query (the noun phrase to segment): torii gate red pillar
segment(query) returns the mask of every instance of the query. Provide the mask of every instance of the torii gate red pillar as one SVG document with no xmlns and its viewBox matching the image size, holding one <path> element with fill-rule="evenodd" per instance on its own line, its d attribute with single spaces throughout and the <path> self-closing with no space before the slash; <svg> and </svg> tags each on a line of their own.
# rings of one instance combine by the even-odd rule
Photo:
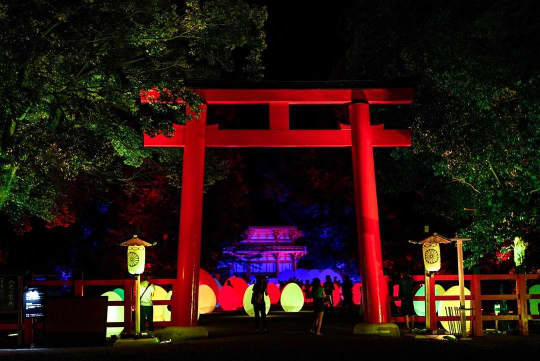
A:
<svg viewBox="0 0 540 361">
<path fill-rule="evenodd" d="M 206 141 L 206 106 L 202 105 L 199 115 L 186 112 L 193 117 L 185 126 L 185 140 L 183 157 L 181 201 L 179 240 L 177 262 L 177 282 L 174 288 L 174 296 L 178 301 L 173 309 L 172 319 L 175 325 L 192 326 L 197 325 L 198 309 L 197 310 L 198 300 L 201 242 L 203 195 Z"/>
<path fill-rule="evenodd" d="M 361 305 L 364 307 L 365 323 L 389 323 L 388 300 L 388 287 L 384 278 L 383 272 L 376 185 L 373 149 L 373 139 L 372 128 L 378 129 L 370 125 L 370 113 L 369 104 L 361 103 L 351 103 L 349 107 L 349 117 L 351 124 L 354 193 L 358 241 L 358 250 L 363 286 L 364 300 Z"/>
</svg>

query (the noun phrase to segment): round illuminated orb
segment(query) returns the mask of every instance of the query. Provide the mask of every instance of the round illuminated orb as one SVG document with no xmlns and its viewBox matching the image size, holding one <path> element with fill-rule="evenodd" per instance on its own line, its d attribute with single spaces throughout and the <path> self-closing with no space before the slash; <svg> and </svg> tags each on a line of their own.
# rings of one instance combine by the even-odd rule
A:
<svg viewBox="0 0 540 361">
<path fill-rule="evenodd" d="M 252 303 L 251 302 L 252 295 L 253 293 L 253 289 L 254 285 L 250 285 L 246 290 L 246 291 L 243 297 L 243 307 L 245 312 L 250 316 L 254 316 L 254 308 Z M 267 295 L 264 296 L 265 304 L 265 311 L 267 315 L 270 309 L 270 297 Z"/>
<path fill-rule="evenodd" d="M 107 306 L 107 322 L 124 322 L 124 306 Z M 124 328 L 122 327 L 107 327 L 106 332 L 106 337 L 116 336 L 120 335 Z M 104 296 L 108 298 L 108 301 L 122 301 L 121 297 L 115 291 L 109 291 L 102 294 L 101 296 Z"/>
<path fill-rule="evenodd" d="M 333 306 L 336 307 L 338 306 L 341 301 L 341 287 L 336 283 L 334 283 L 334 289 L 332 292 L 332 296 Z"/>
<path fill-rule="evenodd" d="M 304 298 L 303 293 L 300 287 L 295 283 L 288 283 L 282 291 L 281 297 L 280 299 L 283 310 L 287 312 L 297 312 L 301 310 L 303 306 L 304 302 Z"/>
<path fill-rule="evenodd" d="M 421 316 L 425 316 L 425 301 L 413 301 L 413 304 L 416 315 Z M 443 295 L 445 292 L 444 288 L 440 285 L 439 284 L 435 284 L 435 295 Z M 415 298 L 417 296 L 425 296 L 425 286 L 423 283 L 422 285 L 417 291 L 415 294 Z M 436 301 L 435 304 L 435 309 L 438 310 L 441 301 Z"/>
<path fill-rule="evenodd" d="M 353 285 L 352 294 L 353 292 L 353 304 L 358 305 L 362 304 L 361 303 L 362 297 L 362 283 L 358 282 Z"/>
<path fill-rule="evenodd" d="M 237 292 L 230 286 L 225 285 L 221 288 L 219 292 L 218 299 L 220 306 L 223 311 L 230 311 L 235 310 L 242 304 L 242 300 L 239 296 Z"/>
<path fill-rule="evenodd" d="M 530 314 L 533 315 L 539 315 L 539 309 L 540 299 L 531 299 L 529 300 L 529 304 Z M 531 287 L 530 286 L 528 293 L 531 295 L 540 295 L 540 284 L 538 284 Z"/>
<path fill-rule="evenodd" d="M 268 283 L 267 288 L 267 292 L 269 296 L 271 305 L 272 304 L 277 304 L 280 300 L 281 292 L 279 288 L 276 284 L 272 283 Z"/>
<path fill-rule="evenodd" d="M 244 293 L 248 286 L 247 282 L 243 279 L 239 277 L 234 276 L 229 278 L 225 281 L 225 285 L 232 287 L 233 289 L 237 294 L 237 303 L 235 308 L 239 308 L 242 307 L 242 301 Z"/>
<path fill-rule="evenodd" d="M 123 288 L 117 288 L 112 291 L 116 293 L 121 297 L 122 302 L 124 299 L 124 295 L 125 293 Z"/>
<path fill-rule="evenodd" d="M 170 311 L 168 311 L 166 305 L 153 305 L 153 321 L 155 322 L 166 321 L 170 321 Z M 169 295 L 167 291 L 158 285 L 154 285 L 154 294 L 152 298 L 153 301 L 164 300 L 168 300 Z"/>
<path fill-rule="evenodd" d="M 211 288 L 215 295 L 218 295 L 219 291 L 219 287 L 215 280 L 208 272 L 201 268 L 200 270 L 199 277 L 199 286 L 202 285 L 206 285 Z"/>
<path fill-rule="evenodd" d="M 213 290 L 208 286 L 203 284 L 199 286 L 198 304 L 199 314 L 207 314 L 213 312 L 216 306 L 216 296 Z"/>
<path fill-rule="evenodd" d="M 438 309 L 438 315 L 442 317 L 447 316 L 459 316 L 459 310 L 460 304 L 459 300 L 444 300 L 439 303 Z M 441 324 L 446 331 L 451 332 L 452 328 L 454 330 L 458 329 L 459 325 L 459 321 L 441 321 Z M 460 293 L 459 286 L 453 286 L 447 290 L 442 294 L 445 296 L 459 296 Z M 465 309 L 466 307 L 465 315 L 470 317 L 470 300 L 465 300 Z M 468 333 L 471 327 L 470 321 L 466 321 L 466 327 Z M 464 292 L 465 296 L 468 296 L 472 293 L 466 288 L 464 288 Z"/>
</svg>

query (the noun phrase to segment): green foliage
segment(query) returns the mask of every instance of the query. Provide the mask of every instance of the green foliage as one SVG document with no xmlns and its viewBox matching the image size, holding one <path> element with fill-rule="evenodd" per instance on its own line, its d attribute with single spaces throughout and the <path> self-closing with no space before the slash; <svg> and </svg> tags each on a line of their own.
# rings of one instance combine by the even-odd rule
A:
<svg viewBox="0 0 540 361">
<path fill-rule="evenodd" d="M 173 156 L 165 156 L 163 151 L 142 148 L 142 132 L 171 131 L 173 123 L 185 123 L 183 106 L 166 102 L 179 95 L 195 108 L 200 101 L 184 87 L 185 80 L 197 78 L 214 79 L 222 77 L 255 78 L 262 76 L 261 54 L 265 47 L 264 26 L 266 11 L 262 8 L 248 5 L 242 1 L 223 0 L 178 2 L 174 1 L 56 1 L 52 3 L 39 0 L 20 1 L 0 0 L 0 93 L 2 100 L 0 115 L 0 208 L 14 223 L 26 216 L 36 216 L 49 221 L 54 215 L 56 202 L 76 183 L 92 183 L 96 189 L 107 189 L 112 185 L 132 186 L 133 179 L 145 173 L 133 171 L 133 168 L 162 169 L 174 182 L 179 166 L 179 152 L 168 152 Z M 146 105 L 139 104 L 140 89 L 170 89 L 164 96 L 165 103 Z M 210 182 L 222 176 L 223 170 L 216 165 L 208 176 Z"/>
<path fill-rule="evenodd" d="M 441 195 L 433 195 L 432 199 L 445 198 L 440 204 L 424 204 L 426 214 L 430 212 L 450 215 L 458 234 L 473 238 L 465 245 L 470 252 L 468 267 L 478 263 L 487 256 L 492 256 L 507 242 L 517 236 L 529 241 L 538 237 L 538 201 L 540 160 L 540 70 L 535 54 L 539 47 L 540 32 L 535 18 L 539 13 L 534 1 L 515 2 L 500 0 L 495 2 L 479 1 L 473 4 L 432 2 L 420 12 L 417 7 L 427 5 L 414 1 L 397 2 L 385 1 L 372 6 L 379 8 L 377 22 L 385 23 L 394 22 L 401 31 L 382 29 L 369 20 L 357 29 L 359 35 L 349 53 L 350 59 L 355 61 L 370 53 L 373 63 L 367 62 L 352 68 L 355 76 L 412 76 L 417 79 L 415 103 L 412 108 L 413 152 L 394 152 L 397 157 L 408 162 L 417 163 L 411 169 L 422 164 L 431 168 L 435 179 L 444 183 L 437 189 L 446 191 Z M 373 43 L 372 34 L 377 33 L 379 44 Z M 402 10 L 397 16 L 396 7 Z"/>
</svg>

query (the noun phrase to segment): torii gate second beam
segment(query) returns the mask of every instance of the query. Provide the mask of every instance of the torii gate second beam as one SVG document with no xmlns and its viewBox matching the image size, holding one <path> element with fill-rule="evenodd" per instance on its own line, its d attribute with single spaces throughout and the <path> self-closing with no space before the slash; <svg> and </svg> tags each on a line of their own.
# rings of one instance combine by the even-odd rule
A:
<svg viewBox="0 0 540 361">
<path fill-rule="evenodd" d="M 282 88 L 274 89 L 263 89 L 259 87 L 252 89 L 199 89 L 195 90 L 205 101 L 200 114 L 185 125 L 176 125 L 172 137 L 158 135 L 154 137 L 144 136 L 144 147 L 184 147 L 177 277 L 177 282 L 174 292 L 173 322 L 179 326 L 194 326 L 197 322 L 198 300 L 198 280 L 200 261 L 205 148 L 213 147 L 352 147 L 353 170 L 360 270 L 363 280 L 365 321 L 369 323 L 386 323 L 389 319 L 388 290 L 383 274 L 375 175 L 373 147 L 411 146 L 410 130 L 385 130 L 382 125 L 374 126 L 370 123 L 370 104 L 408 104 L 412 102 L 413 89 L 401 87 L 397 88 L 358 87 L 343 89 L 321 88 L 293 89 Z M 215 126 L 206 126 L 206 104 L 269 104 L 270 130 L 222 130 Z M 347 104 L 351 126 L 343 126 L 336 130 L 290 130 L 289 125 L 289 108 L 290 104 Z M 159 101 L 159 94 L 156 90 L 141 93 L 141 102 Z"/>
</svg>

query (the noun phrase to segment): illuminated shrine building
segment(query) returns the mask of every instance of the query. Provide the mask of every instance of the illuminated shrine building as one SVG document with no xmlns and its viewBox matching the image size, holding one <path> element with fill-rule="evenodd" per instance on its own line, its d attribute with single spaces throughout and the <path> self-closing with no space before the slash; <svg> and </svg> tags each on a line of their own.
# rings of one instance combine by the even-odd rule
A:
<svg viewBox="0 0 540 361">
<path fill-rule="evenodd" d="M 235 274 L 248 276 L 262 274 L 274 277 L 279 273 L 286 270 L 295 271 L 298 260 L 308 253 L 305 246 L 295 245 L 296 240 L 302 236 L 302 232 L 293 226 L 254 226 L 247 229 L 246 233 L 246 239 L 240 241 L 229 247 L 224 248 L 223 254 L 232 257 L 233 261 L 230 264 L 230 271 Z"/>
</svg>

